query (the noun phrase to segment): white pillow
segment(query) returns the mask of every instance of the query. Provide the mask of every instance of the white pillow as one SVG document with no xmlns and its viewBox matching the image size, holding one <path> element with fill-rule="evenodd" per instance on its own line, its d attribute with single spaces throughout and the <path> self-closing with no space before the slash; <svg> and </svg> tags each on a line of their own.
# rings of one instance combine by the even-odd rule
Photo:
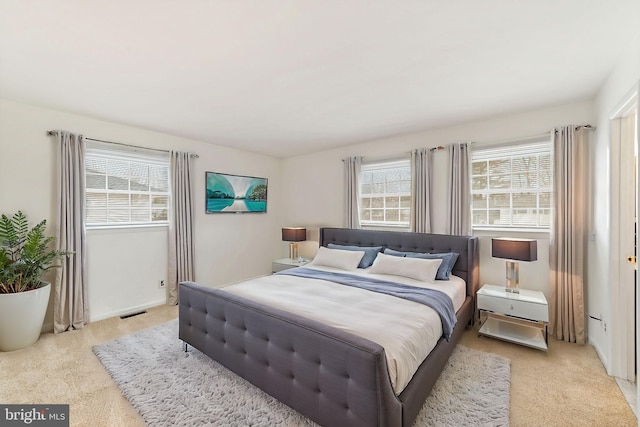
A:
<svg viewBox="0 0 640 427">
<path fill-rule="evenodd" d="M 358 266 L 362 258 L 365 254 L 365 251 L 355 251 L 347 250 L 331 249 L 321 246 L 313 260 L 308 265 L 313 265 L 331 267 L 346 270 L 355 270 Z"/>
<path fill-rule="evenodd" d="M 393 275 L 406 277 L 426 282 L 434 282 L 438 269 L 443 259 L 426 259 L 402 257 L 387 255 L 380 253 L 377 256 L 372 266 L 369 270 L 370 273 Z"/>
</svg>

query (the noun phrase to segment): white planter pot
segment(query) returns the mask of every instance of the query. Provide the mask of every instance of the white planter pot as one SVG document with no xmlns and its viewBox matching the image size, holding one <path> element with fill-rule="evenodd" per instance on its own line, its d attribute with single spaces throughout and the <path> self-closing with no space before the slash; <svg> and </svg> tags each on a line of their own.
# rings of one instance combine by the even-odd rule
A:
<svg viewBox="0 0 640 427">
<path fill-rule="evenodd" d="M 41 332 L 49 300 L 51 284 L 47 282 L 45 285 L 37 289 L 25 292 L 9 294 L 0 294 L 0 351 L 11 351 L 20 349 L 29 346 L 37 341 Z"/>
</svg>

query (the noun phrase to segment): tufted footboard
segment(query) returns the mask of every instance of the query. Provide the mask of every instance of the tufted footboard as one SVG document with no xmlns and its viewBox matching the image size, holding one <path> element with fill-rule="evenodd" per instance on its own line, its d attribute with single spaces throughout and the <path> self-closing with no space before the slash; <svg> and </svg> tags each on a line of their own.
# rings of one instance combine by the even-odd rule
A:
<svg viewBox="0 0 640 427">
<path fill-rule="evenodd" d="M 284 403 L 323 426 L 402 426 L 402 404 L 394 394 L 388 374 L 384 350 L 380 345 L 365 339 L 324 325 L 318 322 L 276 309 L 215 289 L 188 282 L 179 284 L 179 338 L 196 348 Z"/>
</svg>

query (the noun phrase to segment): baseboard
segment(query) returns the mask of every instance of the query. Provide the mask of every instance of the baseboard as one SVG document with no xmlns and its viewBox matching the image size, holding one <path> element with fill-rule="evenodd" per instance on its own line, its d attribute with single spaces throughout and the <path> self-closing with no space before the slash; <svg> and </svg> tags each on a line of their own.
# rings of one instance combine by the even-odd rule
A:
<svg viewBox="0 0 640 427">
<path fill-rule="evenodd" d="M 90 322 L 95 322 L 109 318 L 113 317 L 117 317 L 139 311 L 158 306 L 166 304 L 166 298 L 135 306 L 128 307 L 121 309 L 93 316 L 90 315 Z"/>
<path fill-rule="evenodd" d="M 144 304 L 130 307 L 101 314 L 97 316 L 90 316 L 89 322 L 94 322 L 112 317 L 117 317 L 123 315 L 125 315 L 150 308 L 166 304 L 166 299 L 162 299 Z M 48 323 L 44 323 L 41 332 L 44 333 L 53 332 L 54 328 L 53 325 L 53 321 Z"/>
<path fill-rule="evenodd" d="M 612 375 L 610 373 L 610 369 L 608 365 L 608 359 L 599 346 L 595 341 L 589 338 L 588 343 L 593 347 L 608 375 Z"/>
</svg>

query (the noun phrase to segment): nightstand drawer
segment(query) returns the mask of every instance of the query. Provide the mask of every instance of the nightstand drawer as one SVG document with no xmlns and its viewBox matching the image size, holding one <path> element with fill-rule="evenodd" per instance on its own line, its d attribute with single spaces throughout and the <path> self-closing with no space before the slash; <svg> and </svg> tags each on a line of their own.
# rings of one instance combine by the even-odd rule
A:
<svg viewBox="0 0 640 427">
<path fill-rule="evenodd" d="M 478 309 L 491 311 L 493 312 L 537 321 L 548 322 L 548 308 L 546 304 L 539 304 L 526 301 L 521 301 L 515 298 L 507 297 L 503 298 L 485 295 L 478 293 Z"/>
<path fill-rule="evenodd" d="M 272 263 L 272 272 L 274 273 L 288 269 L 303 266 L 309 262 L 309 260 L 301 258 L 302 259 L 296 259 L 285 258 L 281 259 L 275 260 Z"/>
<path fill-rule="evenodd" d="M 285 264 L 284 264 L 273 262 L 272 265 L 272 272 L 274 273 L 285 270 L 297 267 L 295 265 Z"/>
</svg>

